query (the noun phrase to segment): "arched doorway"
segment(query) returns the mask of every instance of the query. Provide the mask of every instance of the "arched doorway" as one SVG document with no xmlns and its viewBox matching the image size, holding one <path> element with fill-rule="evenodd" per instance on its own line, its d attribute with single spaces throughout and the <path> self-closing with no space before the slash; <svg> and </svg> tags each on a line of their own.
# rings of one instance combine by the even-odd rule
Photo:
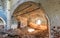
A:
<svg viewBox="0 0 60 38">
<path fill-rule="evenodd" d="M 49 32 L 50 34 L 49 30 L 50 32 L 49 28 L 50 24 L 49 26 L 49 21 L 48 17 L 45 13 L 45 11 L 39 3 L 31 2 L 33 1 L 27 1 L 29 2 L 25 2 L 18 6 L 15 10 L 13 14 L 14 19 L 16 19 L 18 23 L 17 28 L 18 29 L 20 29 L 20 31 L 23 35 L 21 36 L 24 38 L 24 37 L 31 38 L 49 38 Z"/>
</svg>

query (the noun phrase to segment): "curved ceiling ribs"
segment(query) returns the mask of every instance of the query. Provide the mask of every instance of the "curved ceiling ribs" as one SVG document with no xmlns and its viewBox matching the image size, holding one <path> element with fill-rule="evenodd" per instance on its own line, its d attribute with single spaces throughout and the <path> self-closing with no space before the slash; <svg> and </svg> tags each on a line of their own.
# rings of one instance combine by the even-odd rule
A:
<svg viewBox="0 0 60 38">
<path fill-rule="evenodd" d="M 14 14 L 16 13 L 16 16 L 20 16 L 18 15 L 23 14 L 31 12 L 39 9 L 40 7 L 40 5 L 35 3 L 36 2 L 32 3 L 34 2 L 26 2 L 22 4 L 17 7 L 17 9 L 15 9 Z M 20 13 L 21 11 L 22 13 Z M 23 8 L 22 9 L 22 7 L 23 7 Z M 24 12 L 22 12 L 22 11 L 23 11 Z M 18 13 L 18 14 L 17 15 L 17 13 Z"/>
</svg>

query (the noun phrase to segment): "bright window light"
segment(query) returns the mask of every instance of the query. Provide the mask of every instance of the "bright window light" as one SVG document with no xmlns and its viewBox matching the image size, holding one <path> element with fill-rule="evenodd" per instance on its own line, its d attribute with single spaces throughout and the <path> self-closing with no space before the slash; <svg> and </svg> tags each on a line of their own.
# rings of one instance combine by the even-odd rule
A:
<svg viewBox="0 0 60 38">
<path fill-rule="evenodd" d="M 31 28 L 30 28 L 29 27 L 28 32 L 32 32 L 36 30 Z"/>
<path fill-rule="evenodd" d="M 37 20 L 36 23 L 38 25 L 42 24 L 41 23 L 41 20 Z"/>
</svg>

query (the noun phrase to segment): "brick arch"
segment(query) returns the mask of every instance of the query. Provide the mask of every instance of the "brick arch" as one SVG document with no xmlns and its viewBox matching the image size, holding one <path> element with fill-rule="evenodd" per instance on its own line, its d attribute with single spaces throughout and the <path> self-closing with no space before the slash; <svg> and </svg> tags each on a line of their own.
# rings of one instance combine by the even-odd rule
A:
<svg viewBox="0 0 60 38">
<path fill-rule="evenodd" d="M 48 22 L 46 23 L 46 26 L 48 29 L 46 29 L 46 30 L 48 30 L 47 32 L 49 34 L 48 31 L 51 31 L 49 30 L 49 21 L 47 15 L 45 13 L 44 9 L 42 8 L 41 4 L 35 3 L 36 2 L 28 1 L 28 2 L 25 2 L 18 6 L 17 8 L 15 9 L 15 11 L 13 12 L 13 17 L 15 17 L 16 20 L 21 22 L 22 21 L 25 24 L 27 23 L 25 22 L 28 19 L 29 21 L 28 21 L 29 25 L 31 25 L 30 27 L 35 29 L 37 29 L 37 28 L 40 29 L 40 27 L 38 28 L 38 26 L 34 26 L 38 24 L 35 24 L 34 22 L 30 22 L 31 20 L 30 19 L 33 18 L 35 20 L 36 17 L 43 18 L 39 20 L 45 20 L 45 22 Z M 43 30 L 45 30 L 45 28 Z M 28 18 L 31 17 L 31 18 Z M 33 33 L 34 34 L 35 32 Z M 26 16 L 26 15 L 28 15 Z M 25 18 L 26 17 L 26 18 Z M 30 23 L 29 22 L 30 22 Z M 20 24 L 19 24 L 20 25 Z M 43 24 L 42 24 L 43 25 Z M 20 26 L 19 26 L 20 27 Z M 44 26 L 43 26 L 44 27 Z M 37 35 L 38 35 L 38 34 Z"/>
</svg>

